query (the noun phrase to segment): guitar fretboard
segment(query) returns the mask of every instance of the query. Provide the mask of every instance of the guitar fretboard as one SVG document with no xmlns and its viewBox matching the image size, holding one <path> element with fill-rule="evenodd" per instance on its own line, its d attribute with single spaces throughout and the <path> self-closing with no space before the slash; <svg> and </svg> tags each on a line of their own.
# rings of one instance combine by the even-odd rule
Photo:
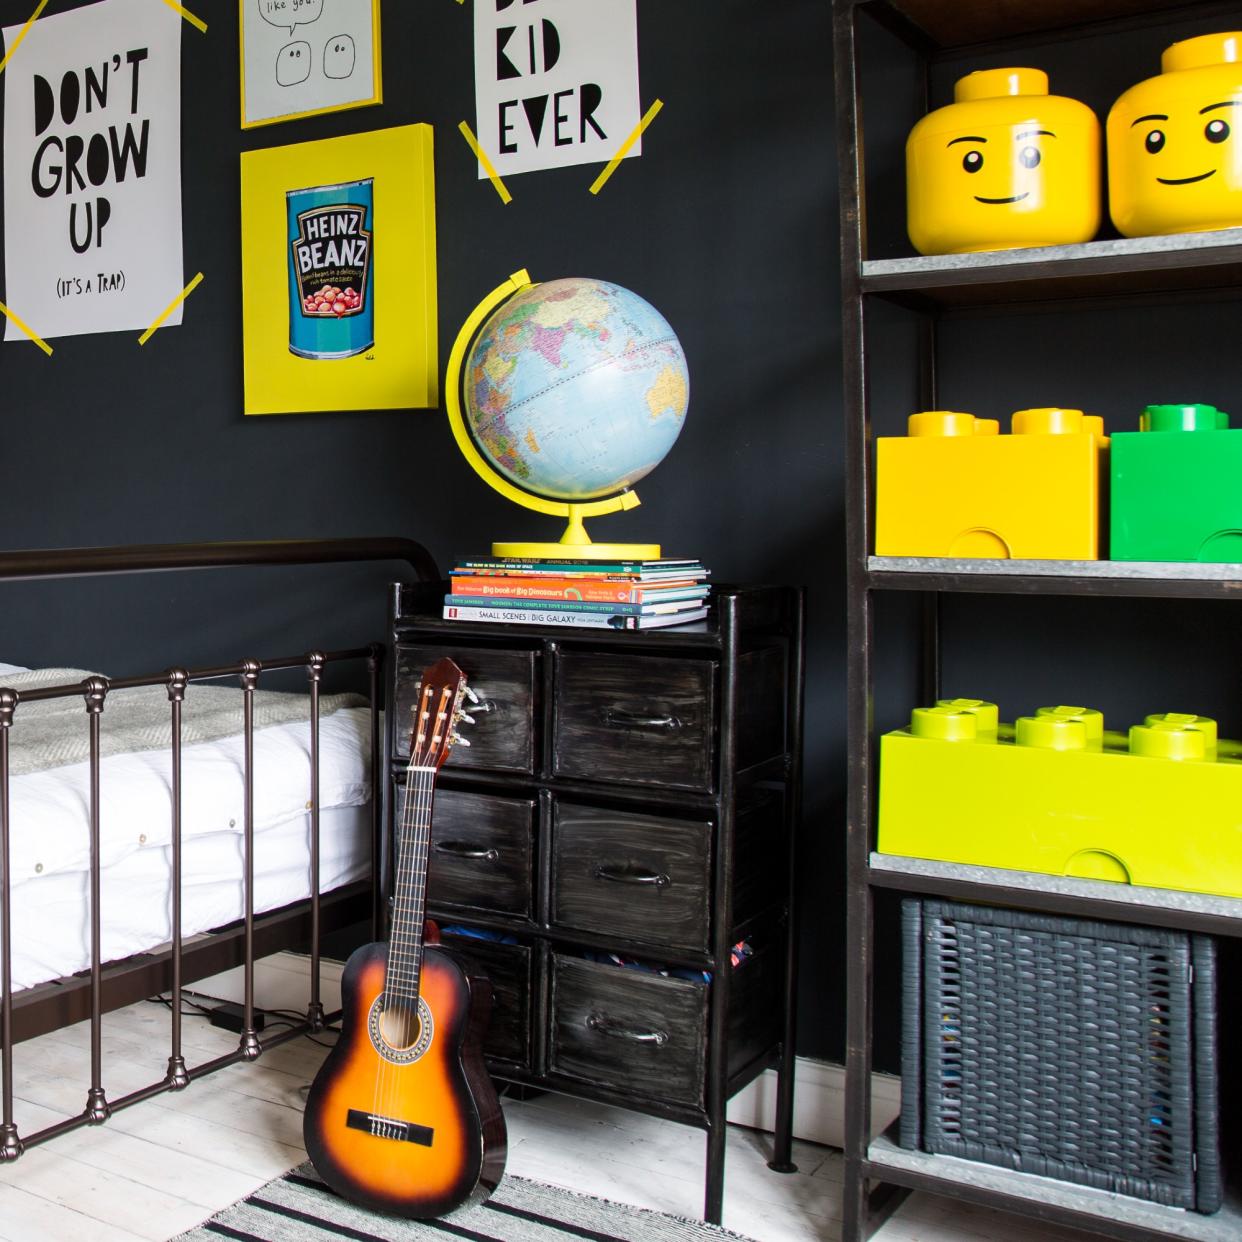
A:
<svg viewBox="0 0 1242 1242">
<path fill-rule="evenodd" d="M 424 944 L 424 926 L 426 907 L 426 880 L 430 846 L 433 792 L 436 768 L 412 765 L 407 770 L 403 813 L 400 820 L 395 873 L 394 903 L 386 981 L 386 1008 L 395 1006 L 411 1014 L 417 1011 Z"/>
</svg>

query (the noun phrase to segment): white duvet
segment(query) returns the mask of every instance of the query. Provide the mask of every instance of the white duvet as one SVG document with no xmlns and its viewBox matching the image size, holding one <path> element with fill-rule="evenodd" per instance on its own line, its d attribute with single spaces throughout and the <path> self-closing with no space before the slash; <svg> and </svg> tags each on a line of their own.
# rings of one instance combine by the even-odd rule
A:
<svg viewBox="0 0 1242 1242">
<path fill-rule="evenodd" d="M 90 764 L 80 763 L 12 777 L 10 794 L 12 963 L 14 989 L 24 988 L 89 967 Z M 171 777 L 167 750 L 107 757 L 101 764 L 100 807 L 103 959 L 111 960 L 160 945 L 170 939 Z M 241 735 L 184 747 L 182 758 L 183 934 L 187 936 L 237 919 L 243 914 L 244 746 Z M 309 896 L 310 784 L 309 726 L 303 721 L 257 729 L 254 735 L 255 911 L 275 908 Z M 368 708 L 344 708 L 320 720 L 321 892 L 367 875 L 370 859 L 370 713 Z"/>
</svg>

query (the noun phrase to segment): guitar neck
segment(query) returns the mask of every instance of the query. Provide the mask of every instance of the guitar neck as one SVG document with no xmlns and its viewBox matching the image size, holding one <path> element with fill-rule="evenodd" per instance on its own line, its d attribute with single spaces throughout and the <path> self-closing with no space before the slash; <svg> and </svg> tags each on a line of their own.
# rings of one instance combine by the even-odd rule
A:
<svg viewBox="0 0 1242 1242">
<path fill-rule="evenodd" d="M 426 881 L 430 847 L 433 792 L 436 768 L 411 765 L 407 771 L 405 802 L 399 830 L 395 876 L 393 914 L 386 981 L 387 1007 L 397 1006 L 410 1012 L 417 1010 L 424 945 L 424 926 L 426 911 Z"/>
</svg>

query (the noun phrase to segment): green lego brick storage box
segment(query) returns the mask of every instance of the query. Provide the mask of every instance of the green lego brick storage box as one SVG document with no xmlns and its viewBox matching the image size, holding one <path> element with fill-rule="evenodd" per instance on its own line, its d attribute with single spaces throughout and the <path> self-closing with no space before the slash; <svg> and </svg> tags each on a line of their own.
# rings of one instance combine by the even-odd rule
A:
<svg viewBox="0 0 1242 1242">
<path fill-rule="evenodd" d="M 1230 430 L 1228 416 L 1210 405 L 1149 405 L 1142 415 L 1138 432 L 1114 432 L 1111 438 L 1110 556 L 1115 561 L 1242 562 L 1242 430 Z"/>
</svg>

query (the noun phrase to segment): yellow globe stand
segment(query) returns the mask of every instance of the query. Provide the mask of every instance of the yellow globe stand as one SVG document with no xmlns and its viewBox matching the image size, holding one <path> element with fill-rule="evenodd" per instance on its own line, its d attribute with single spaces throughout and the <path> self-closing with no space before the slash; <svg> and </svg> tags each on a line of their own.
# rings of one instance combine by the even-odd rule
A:
<svg viewBox="0 0 1242 1242">
<path fill-rule="evenodd" d="M 479 329 L 496 308 L 508 298 L 534 285 L 527 272 L 521 269 L 484 298 L 466 320 L 458 334 L 449 357 L 445 387 L 445 401 L 451 429 L 461 453 L 480 477 L 508 500 L 539 512 L 568 519 L 566 528 L 558 543 L 515 541 L 497 542 L 492 545 L 492 556 L 531 559 L 657 560 L 662 553 L 659 543 L 594 543 L 587 533 L 582 519 L 635 508 L 641 503 L 636 493 L 627 489 L 614 496 L 583 503 L 551 500 L 520 489 L 494 469 L 480 452 L 467 427 L 461 404 L 461 369 L 467 353 Z"/>
</svg>

